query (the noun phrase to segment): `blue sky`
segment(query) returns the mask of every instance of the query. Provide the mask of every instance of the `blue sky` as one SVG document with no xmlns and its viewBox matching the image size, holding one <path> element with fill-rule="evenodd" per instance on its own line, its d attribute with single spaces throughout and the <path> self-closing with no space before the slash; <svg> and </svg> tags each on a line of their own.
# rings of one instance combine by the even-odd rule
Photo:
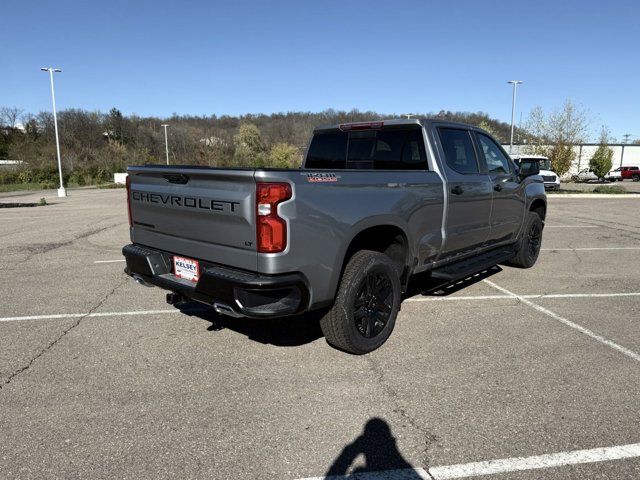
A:
<svg viewBox="0 0 640 480">
<path fill-rule="evenodd" d="M 640 2 L 634 1 L 456 1 L 276 1 L 121 1 L 15 1 L 4 3 L 0 17 L 0 105 L 17 106 L 32 112 L 51 109 L 47 78 L 38 68 L 50 65 L 64 69 L 56 78 L 58 107 L 106 111 L 114 106 L 128 114 L 168 116 L 174 112 L 185 114 L 228 114 L 352 108 L 390 112 L 484 111 L 501 120 L 510 121 L 511 92 L 506 80 L 519 79 L 525 82 L 519 90 L 516 120 L 538 105 L 546 109 L 556 108 L 569 98 L 588 109 L 594 133 L 605 123 L 619 140 L 624 132 L 640 138 L 640 36 L 638 32 Z"/>
</svg>

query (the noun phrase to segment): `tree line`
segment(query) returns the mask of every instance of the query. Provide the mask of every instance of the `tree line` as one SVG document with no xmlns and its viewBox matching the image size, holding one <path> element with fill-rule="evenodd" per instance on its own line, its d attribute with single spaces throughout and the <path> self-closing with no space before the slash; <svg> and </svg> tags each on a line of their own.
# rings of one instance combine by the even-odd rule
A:
<svg viewBox="0 0 640 480">
<path fill-rule="evenodd" d="M 295 168 L 299 166 L 314 127 L 341 123 L 396 118 L 400 116 L 369 111 L 340 111 L 331 109 L 320 112 L 289 112 L 285 113 L 210 116 L 176 115 L 166 118 L 124 115 L 115 107 L 107 113 L 66 108 L 57 114 L 65 182 L 74 185 L 86 185 L 111 181 L 114 172 L 124 171 L 129 164 L 165 164 L 165 142 L 162 124 L 168 124 L 169 162 L 175 164 L 221 167 L 241 166 Z M 37 183 L 47 187 L 56 185 L 57 169 L 53 116 L 49 111 L 32 114 L 15 107 L 0 107 L 0 158 L 22 161 L 20 168 L 0 170 L 0 183 Z M 589 128 L 587 111 L 568 100 L 558 109 L 546 112 L 539 108 L 534 108 L 522 128 L 516 128 L 514 142 L 528 144 L 528 153 L 542 154 L 550 158 L 554 169 L 560 175 L 568 172 L 575 155 L 573 146 L 585 141 Z M 442 110 L 436 113 L 414 114 L 414 118 L 429 117 L 472 124 L 485 129 L 503 143 L 509 143 L 510 125 L 492 118 L 485 113 L 454 112 Z M 613 140 L 605 134 L 600 140 L 605 144 Z"/>
<path fill-rule="evenodd" d="M 295 168 L 299 166 L 314 126 L 392 118 L 399 116 L 369 111 L 339 111 L 330 109 L 320 112 L 290 112 L 284 113 L 210 116 L 176 115 L 166 118 L 123 115 L 116 107 L 107 113 L 74 109 L 68 109 L 57 112 L 63 169 L 66 183 L 81 185 L 110 181 L 114 172 L 124 171 L 127 165 L 165 163 L 165 145 L 163 124 L 168 123 L 169 163 L 223 167 L 240 166 Z M 28 113 L 14 107 L 1 107 L 0 112 L 0 159 L 9 159 L 23 162 L 20 168 L 0 171 L 0 183 L 38 183 L 55 186 L 57 171 L 53 117 L 50 112 Z M 415 114 L 414 118 L 433 117 L 479 125 L 489 130 L 501 141 L 508 140 L 510 126 L 481 112 L 475 113 L 441 111 L 433 114 Z"/>
</svg>

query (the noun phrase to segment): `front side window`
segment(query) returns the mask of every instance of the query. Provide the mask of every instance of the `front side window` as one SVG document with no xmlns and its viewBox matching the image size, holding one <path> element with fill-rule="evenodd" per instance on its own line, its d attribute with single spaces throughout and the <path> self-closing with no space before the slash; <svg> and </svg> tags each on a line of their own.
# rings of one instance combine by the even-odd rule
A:
<svg viewBox="0 0 640 480">
<path fill-rule="evenodd" d="M 472 141 L 468 130 L 449 128 L 439 128 L 438 130 L 447 163 L 452 169 L 460 173 L 470 174 L 479 172 L 478 165 Z"/>
<path fill-rule="evenodd" d="M 511 171 L 509 161 L 498 145 L 489 137 L 481 133 L 477 133 L 477 137 L 484 155 L 489 173 L 510 173 Z"/>
</svg>

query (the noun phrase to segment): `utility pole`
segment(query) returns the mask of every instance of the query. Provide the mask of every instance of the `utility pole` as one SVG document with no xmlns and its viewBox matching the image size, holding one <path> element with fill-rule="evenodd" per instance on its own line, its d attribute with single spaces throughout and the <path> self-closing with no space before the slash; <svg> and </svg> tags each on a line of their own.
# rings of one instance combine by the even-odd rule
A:
<svg viewBox="0 0 640 480">
<path fill-rule="evenodd" d="M 512 102 L 511 125 L 510 146 L 509 151 L 510 155 L 512 152 L 513 145 L 514 129 L 515 105 L 516 101 L 516 93 L 517 85 L 524 82 L 517 80 L 511 80 L 506 83 L 513 85 Z"/>
<path fill-rule="evenodd" d="M 166 159 L 166 164 L 169 165 L 169 155 L 168 144 L 167 127 L 170 125 L 166 124 L 163 124 L 161 125 L 164 129 L 165 139 Z"/>
<path fill-rule="evenodd" d="M 42 67 L 41 70 L 49 73 L 51 90 L 54 125 L 56 144 L 57 156 L 59 179 L 60 185 L 58 189 L 58 197 L 66 197 L 66 190 L 63 184 L 63 182 L 59 137 L 57 119 L 53 73 L 60 73 L 62 70 L 58 68 L 48 67 Z"/>
<path fill-rule="evenodd" d="M 522 122 L 522 118 L 523 114 L 521 110 L 520 115 L 520 117 L 518 125 L 518 134 L 517 138 L 518 144 L 521 144 L 521 140 Z"/>
<path fill-rule="evenodd" d="M 626 144 L 627 144 L 629 139 L 631 136 L 631 134 L 627 133 L 623 135 L 623 140 L 624 138 L 623 143 Z"/>
</svg>

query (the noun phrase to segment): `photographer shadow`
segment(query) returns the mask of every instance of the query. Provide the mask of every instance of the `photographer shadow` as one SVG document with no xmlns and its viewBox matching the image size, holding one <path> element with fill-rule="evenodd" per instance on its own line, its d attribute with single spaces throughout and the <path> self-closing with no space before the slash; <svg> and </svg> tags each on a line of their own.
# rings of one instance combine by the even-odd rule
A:
<svg viewBox="0 0 640 480">
<path fill-rule="evenodd" d="M 352 442 L 345 446 L 341 452 L 328 469 L 325 475 L 326 480 L 336 476 L 343 478 L 358 478 L 358 474 L 366 472 L 377 472 L 393 470 L 402 470 L 402 477 L 397 477 L 406 480 L 421 480 L 422 478 L 399 452 L 395 439 L 387 422 L 375 416 L 367 422 L 361 435 Z M 364 465 L 356 467 L 350 471 L 356 460 L 361 454 L 364 458 Z"/>
</svg>

